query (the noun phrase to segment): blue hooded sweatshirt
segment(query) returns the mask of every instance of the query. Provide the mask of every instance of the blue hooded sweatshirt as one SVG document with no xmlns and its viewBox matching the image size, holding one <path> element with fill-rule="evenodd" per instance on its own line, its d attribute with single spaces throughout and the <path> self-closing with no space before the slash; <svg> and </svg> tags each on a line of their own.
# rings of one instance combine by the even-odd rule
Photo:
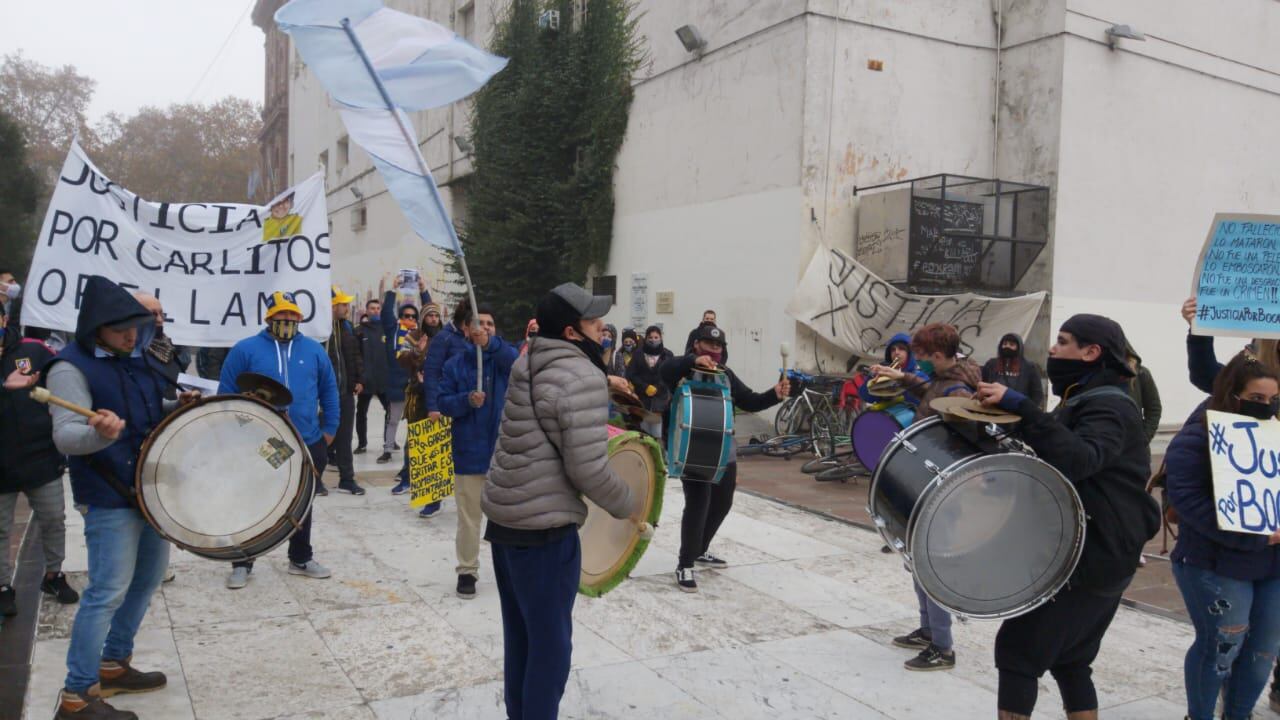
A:
<svg viewBox="0 0 1280 720">
<path fill-rule="evenodd" d="M 336 435 L 339 423 L 340 411 L 338 386 L 332 364 L 324 347 L 314 340 L 298 335 L 288 343 L 279 342 L 265 329 L 257 334 L 237 342 L 227 355 L 221 370 L 219 394 L 240 393 L 236 380 L 242 372 L 253 372 L 268 376 L 284 384 L 292 393 L 293 401 L 287 410 L 288 416 L 308 446 L 321 441 L 324 435 Z"/>
<path fill-rule="evenodd" d="M 901 368 L 904 373 L 913 374 L 922 380 L 928 381 L 930 377 L 919 368 L 911 348 L 911 336 L 905 333 L 896 333 L 885 346 L 883 365 L 889 366 L 892 362 L 891 349 L 895 344 L 904 344 L 907 349 L 907 361 L 905 367 Z M 863 384 L 859 389 L 859 396 L 866 402 L 874 404 L 884 402 L 885 398 L 876 397 L 868 392 L 867 385 Z M 920 401 L 910 393 L 905 393 L 904 398 L 909 405 L 914 406 Z"/>
<path fill-rule="evenodd" d="M 472 366 L 471 375 L 474 387 L 475 347 L 468 342 L 464 333 L 451 322 L 441 329 L 430 342 L 424 362 L 423 371 L 423 388 L 425 404 L 428 412 L 444 412 L 439 403 L 444 367 L 454 356 L 465 353 L 469 355 Z"/>
<path fill-rule="evenodd" d="M 491 338 L 483 351 L 483 358 L 485 403 L 479 408 L 471 407 L 468 397 L 476 389 L 476 364 L 474 358 L 474 345 L 465 343 L 465 352 L 456 354 L 445 363 L 438 398 L 440 411 L 453 419 L 452 432 L 452 449 L 455 472 L 459 474 L 484 474 L 488 472 L 498 436 L 511 369 L 518 356 L 516 348 L 496 336 Z"/>
</svg>

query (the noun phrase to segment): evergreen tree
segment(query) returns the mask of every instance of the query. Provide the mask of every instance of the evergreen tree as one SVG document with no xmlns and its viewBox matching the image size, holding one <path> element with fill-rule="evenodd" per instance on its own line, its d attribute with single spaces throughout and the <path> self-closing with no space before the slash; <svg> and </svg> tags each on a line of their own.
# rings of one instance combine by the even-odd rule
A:
<svg viewBox="0 0 1280 720">
<path fill-rule="evenodd" d="M 0 265 L 24 280 L 36 244 L 39 225 L 36 213 L 37 203 L 42 191 L 42 185 L 37 174 L 30 166 L 23 130 L 16 120 L 0 109 L 0 157 L 5 159 L 0 166 Z"/>
</svg>

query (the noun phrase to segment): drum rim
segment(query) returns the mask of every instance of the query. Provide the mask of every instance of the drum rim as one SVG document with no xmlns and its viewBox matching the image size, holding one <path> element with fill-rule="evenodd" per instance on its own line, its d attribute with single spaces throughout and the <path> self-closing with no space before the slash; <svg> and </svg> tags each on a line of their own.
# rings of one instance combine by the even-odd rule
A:
<svg viewBox="0 0 1280 720">
<path fill-rule="evenodd" d="M 1069 554 L 1070 562 L 1065 564 L 1061 573 L 1047 589 L 1033 598 L 1005 611 L 981 613 L 958 609 L 939 599 L 926 583 L 920 579 L 914 557 L 911 552 L 920 520 L 920 512 L 928 495 L 941 488 L 942 484 L 936 480 L 927 487 L 914 505 L 907 527 L 907 550 L 905 554 L 909 566 L 920 587 L 928 597 L 945 610 L 963 617 L 980 620 L 997 620 L 1015 617 L 1028 613 L 1053 598 L 1069 580 L 1082 556 L 1087 528 L 1087 520 L 1082 501 L 1076 488 L 1057 468 L 1041 458 L 1023 453 L 1009 453 L 981 454 L 953 464 L 939 473 L 939 478 L 963 470 L 962 465 L 1003 456 L 1012 456 L 1043 466 L 1060 479 L 1077 511 L 1075 540 Z"/>
<path fill-rule="evenodd" d="M 616 442 L 619 448 L 634 442 L 639 446 L 634 451 L 645 453 L 652 463 L 653 488 L 648 499 L 648 504 L 631 517 L 642 518 L 656 528 L 661 515 L 664 500 L 667 475 L 662 455 L 662 445 L 655 439 L 645 433 L 629 430 L 610 439 L 611 444 Z M 636 563 L 652 541 L 636 534 L 619 557 L 607 571 L 595 575 L 600 580 L 590 583 L 583 581 L 584 568 L 580 568 L 578 587 L 578 592 L 589 597 L 599 597 L 613 589 L 631 574 L 623 571 L 634 555 Z M 586 519 L 577 529 L 580 537 Z"/>
<path fill-rule="evenodd" d="M 911 519 L 925 493 L 921 494 L 912 509 L 912 513 L 908 520 L 905 536 L 899 540 L 887 534 L 887 524 L 875 507 L 878 487 L 886 463 L 878 462 L 869 485 L 867 510 L 877 531 L 888 546 L 903 554 L 910 565 L 910 535 Z M 935 415 L 914 422 L 895 434 L 894 440 L 882 451 L 881 459 L 893 450 L 901 446 L 902 442 L 930 427 L 945 424 L 940 416 Z M 985 455 L 979 452 L 960 459 L 941 469 L 937 475 L 942 475 L 951 471 L 956 465 Z M 896 546 L 900 541 L 902 548 Z"/>
<path fill-rule="evenodd" d="M 245 394 L 220 394 L 202 397 L 179 407 L 162 419 L 147 436 L 139 450 L 134 477 L 134 492 L 138 508 L 149 526 L 162 538 L 176 546 L 200 556 L 215 560 L 248 560 L 267 553 L 279 546 L 299 529 L 301 522 L 311 510 L 310 505 L 314 497 L 315 469 L 305 442 L 288 416 L 260 398 Z M 193 545 L 173 537 L 162 528 L 146 505 L 143 482 L 145 459 L 159 435 L 182 416 L 200 407 L 230 400 L 241 400 L 256 404 L 281 417 L 302 449 L 304 488 L 289 505 L 289 512 L 280 518 L 268 528 L 234 548 L 210 548 Z M 291 525 L 292 529 L 280 539 L 261 550 L 252 550 L 252 546 L 277 532 L 283 524 Z M 290 522 L 301 503 L 307 507 L 298 517 L 296 522 Z M 234 556 L 221 554 L 236 549 L 240 549 Z M 311 485 L 312 493 L 306 493 L 306 485 Z"/>
</svg>

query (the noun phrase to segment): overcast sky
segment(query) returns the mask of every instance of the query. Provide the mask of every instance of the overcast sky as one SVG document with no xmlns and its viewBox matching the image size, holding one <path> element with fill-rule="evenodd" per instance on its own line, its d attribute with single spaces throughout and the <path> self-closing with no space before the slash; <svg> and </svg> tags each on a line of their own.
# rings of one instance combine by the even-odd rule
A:
<svg viewBox="0 0 1280 720">
<path fill-rule="evenodd" d="M 231 94 L 262 103 L 264 79 L 264 35 L 250 17 L 253 0 L 40 0 L 36 2 L 4 2 L 0 27 L 0 55 L 22 49 L 24 56 L 50 66 L 70 64 L 97 82 L 90 110 L 90 123 L 113 111 L 127 115 L 146 105 L 164 106 L 177 102 L 210 102 Z"/>
</svg>

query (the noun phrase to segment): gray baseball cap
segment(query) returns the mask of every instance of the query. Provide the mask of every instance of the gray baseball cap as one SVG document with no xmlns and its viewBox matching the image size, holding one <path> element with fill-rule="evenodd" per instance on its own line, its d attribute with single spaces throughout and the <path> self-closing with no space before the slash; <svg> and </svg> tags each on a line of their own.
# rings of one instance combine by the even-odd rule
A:
<svg viewBox="0 0 1280 720">
<path fill-rule="evenodd" d="M 597 318 L 605 316 L 614 304 L 609 296 L 595 296 L 585 289 L 575 283 L 563 283 L 550 292 L 563 300 L 584 318 Z"/>
</svg>

